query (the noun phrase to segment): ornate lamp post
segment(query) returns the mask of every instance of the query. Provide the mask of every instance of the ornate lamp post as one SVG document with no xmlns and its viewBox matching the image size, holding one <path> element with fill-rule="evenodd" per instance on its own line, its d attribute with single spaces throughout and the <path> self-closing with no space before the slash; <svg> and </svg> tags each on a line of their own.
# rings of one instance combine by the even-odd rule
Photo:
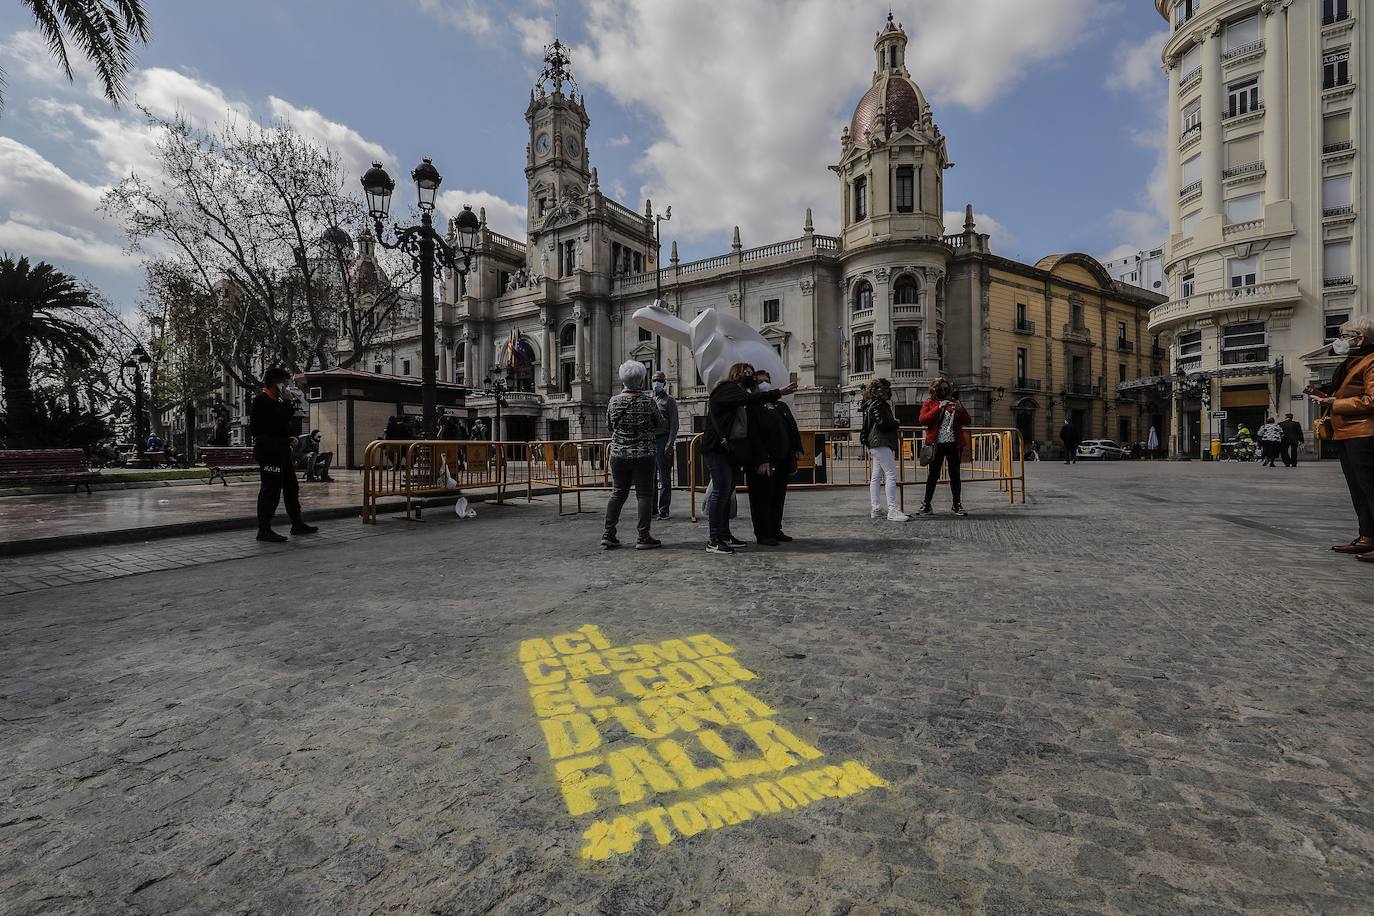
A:
<svg viewBox="0 0 1374 916">
<path fill-rule="evenodd" d="M 425 435 L 431 437 L 435 434 L 437 390 L 437 368 L 434 320 L 434 283 L 436 270 L 446 268 L 456 272 L 460 277 L 459 296 L 465 295 L 465 277 L 471 269 L 480 221 L 467 204 L 453 222 L 456 237 L 452 245 L 434 231 L 431 214 L 442 178 L 428 157 L 411 172 L 418 192 L 418 206 L 422 213 L 420 225 L 406 226 L 393 225 L 396 241 L 389 243 L 385 240 L 383 222 L 387 218 L 395 183 L 379 162 L 375 162 L 362 178 L 369 214 L 373 219 L 378 243 L 388 250 L 400 249 L 410 256 L 421 277 L 422 406 Z"/>
<path fill-rule="evenodd" d="M 129 356 L 122 364 L 123 369 L 132 370 L 134 379 L 134 418 L 135 462 L 142 465 L 145 461 L 146 428 L 144 422 L 144 407 L 143 368 L 153 361 L 141 344 L 136 344 Z"/>
<path fill-rule="evenodd" d="M 504 369 L 498 366 L 484 379 L 483 394 L 487 397 L 493 398 L 495 403 L 495 420 L 491 437 L 493 442 L 502 441 L 502 409 L 505 404 L 504 396 L 508 393 L 509 389 L 504 378 Z"/>
<path fill-rule="evenodd" d="M 661 307 L 661 226 L 662 222 L 670 220 L 672 209 L 670 204 L 662 214 L 652 214 L 655 221 L 655 276 L 656 280 L 655 293 L 655 305 Z M 661 336 L 655 334 L 655 371 L 663 371 L 661 355 Z"/>
</svg>

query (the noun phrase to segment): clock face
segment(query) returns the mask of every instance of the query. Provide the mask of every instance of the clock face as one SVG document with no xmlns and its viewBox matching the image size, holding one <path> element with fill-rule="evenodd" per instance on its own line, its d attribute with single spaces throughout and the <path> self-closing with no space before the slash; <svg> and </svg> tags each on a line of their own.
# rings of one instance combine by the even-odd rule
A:
<svg viewBox="0 0 1374 916">
<path fill-rule="evenodd" d="M 577 158 L 581 151 L 579 142 L 577 138 L 572 136 L 568 136 L 563 139 L 563 145 L 565 154 L 570 158 Z"/>
<path fill-rule="evenodd" d="M 552 141 L 549 133 L 545 132 L 538 135 L 535 142 L 535 148 L 537 153 L 541 155 L 547 155 L 552 147 Z"/>
</svg>

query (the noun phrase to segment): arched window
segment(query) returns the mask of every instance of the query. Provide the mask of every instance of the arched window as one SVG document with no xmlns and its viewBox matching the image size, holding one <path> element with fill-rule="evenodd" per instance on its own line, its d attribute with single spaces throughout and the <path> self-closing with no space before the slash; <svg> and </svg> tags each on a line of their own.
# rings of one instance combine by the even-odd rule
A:
<svg viewBox="0 0 1374 916">
<path fill-rule="evenodd" d="M 576 342 L 576 328 L 574 324 L 569 324 L 564 327 L 560 333 L 560 348 L 565 349 L 571 349 L 575 348 Z"/>
<path fill-rule="evenodd" d="M 454 381 L 459 384 L 465 384 L 465 361 L 466 341 L 460 341 L 455 344 L 454 353 Z"/>
<path fill-rule="evenodd" d="M 894 289 L 894 304 L 901 305 L 918 304 L 918 288 L 915 282 L 910 276 L 904 275 L 897 280 Z"/>
<path fill-rule="evenodd" d="M 861 280 L 855 285 L 853 295 L 852 308 L 854 312 L 869 310 L 873 309 L 873 290 L 871 284 L 865 280 Z"/>
</svg>

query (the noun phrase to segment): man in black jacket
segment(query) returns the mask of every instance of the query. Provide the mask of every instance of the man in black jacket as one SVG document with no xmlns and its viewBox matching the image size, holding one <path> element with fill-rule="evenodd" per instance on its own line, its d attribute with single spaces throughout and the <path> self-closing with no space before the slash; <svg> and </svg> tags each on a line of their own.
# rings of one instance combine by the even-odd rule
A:
<svg viewBox="0 0 1374 916">
<path fill-rule="evenodd" d="M 280 542 L 288 539 L 272 530 L 271 523 L 279 502 L 284 494 L 287 512 L 292 522 L 291 534 L 313 534 L 319 529 L 304 522 L 301 512 L 298 483 L 293 468 L 292 449 L 298 442 L 291 429 L 294 413 L 294 402 L 286 391 L 292 375 L 282 367 L 272 367 L 264 375 L 264 387 L 251 404 L 250 429 L 254 442 L 254 454 L 260 469 L 260 489 L 257 501 L 258 530 L 257 541 Z"/>
<path fill-rule="evenodd" d="M 1078 446 L 1081 441 L 1081 434 L 1070 418 L 1066 418 L 1063 426 L 1060 431 L 1060 438 L 1065 450 L 1065 464 L 1071 464 L 1076 463 Z"/>
<path fill-rule="evenodd" d="M 781 530 L 788 480 L 795 471 L 803 449 L 799 429 L 791 410 L 785 402 L 778 400 L 755 405 L 750 408 L 750 421 L 757 419 L 763 453 L 767 458 L 769 474 L 760 475 L 756 466 L 746 467 L 752 518 L 756 539 L 761 545 L 772 546 L 793 540 Z M 761 369 L 755 371 L 755 390 L 765 393 L 772 390 L 770 373 Z"/>
<path fill-rule="evenodd" d="M 1298 462 L 1298 449 L 1305 439 L 1303 428 L 1301 424 L 1294 420 L 1293 415 L 1290 413 L 1285 415 L 1285 419 L 1278 424 L 1283 433 L 1283 438 L 1281 444 L 1281 454 L 1283 462 L 1287 467 L 1294 467 Z"/>
</svg>

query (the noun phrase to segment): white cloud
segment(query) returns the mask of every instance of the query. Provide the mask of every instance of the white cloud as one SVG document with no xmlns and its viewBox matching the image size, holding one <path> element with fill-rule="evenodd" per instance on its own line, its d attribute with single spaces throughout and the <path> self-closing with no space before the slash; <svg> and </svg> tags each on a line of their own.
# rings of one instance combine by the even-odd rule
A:
<svg viewBox="0 0 1374 916">
<path fill-rule="evenodd" d="M 511 22 L 520 38 L 522 51 L 528 55 L 533 55 L 535 59 L 541 59 L 543 48 L 553 41 L 553 24 L 548 18 L 541 16 L 532 17 L 518 16 L 513 16 Z"/>
<path fill-rule="evenodd" d="M 622 134 L 619 136 L 611 138 L 607 141 L 607 145 L 613 148 L 627 146 L 630 142 L 630 137 L 626 134 Z"/>
<path fill-rule="evenodd" d="M 839 133 L 869 82 L 873 66 L 872 38 L 887 16 L 887 4 L 865 0 L 839 8 L 830 0 L 742 0 L 713 7 L 712 16 L 703 16 L 698 5 L 657 0 L 588 0 L 586 19 L 588 43 L 573 50 L 573 69 L 583 83 L 600 87 L 622 104 L 647 118 L 656 134 L 634 168 L 643 182 L 634 197 L 678 204 L 676 229 L 687 241 L 721 236 L 738 222 L 747 245 L 798 235 L 806 206 L 815 208 L 819 232 L 835 232 L 839 195 L 828 167 L 839 157 Z M 936 106 L 948 103 L 980 108 L 1011 88 L 1030 67 L 1052 64 L 1086 35 L 1094 20 L 1092 0 L 984 0 L 960 3 L 922 0 L 912 15 L 907 60 L 915 78 Z M 532 21 L 519 28 L 527 51 L 536 50 L 543 37 Z M 951 142 L 953 158 L 958 159 L 957 139 Z"/>
<path fill-rule="evenodd" d="M 1161 30 L 1147 36 L 1136 44 L 1124 43 L 1118 46 L 1116 54 L 1117 69 L 1108 76 L 1106 84 L 1109 89 L 1125 91 L 1144 91 L 1162 88 L 1167 82 L 1161 69 L 1162 52 L 1169 35 L 1168 30 Z"/>
<path fill-rule="evenodd" d="M 418 0 L 419 7 L 425 13 L 441 21 L 473 34 L 482 35 L 491 31 L 493 27 L 492 16 L 475 0 Z"/>
<path fill-rule="evenodd" d="M 131 271 L 141 267 L 141 261 L 128 255 L 118 246 L 108 242 L 74 237 L 55 230 L 42 228 L 12 220 L 0 222 L 0 252 L 28 256 L 31 260 L 44 259 L 60 264 L 71 262 L 122 271 Z"/>
<path fill-rule="evenodd" d="M 315 109 L 301 108 L 272 95 L 268 100 L 269 111 L 272 117 L 289 123 L 300 133 L 319 144 L 329 147 L 340 156 L 345 176 L 361 177 L 373 161 L 396 162 L 396 157 L 379 144 L 369 141 L 356 131 L 344 124 L 328 119 Z"/>
<path fill-rule="evenodd" d="M 488 226 L 491 230 L 523 242 L 525 238 L 527 210 L 526 205 L 511 202 L 485 191 L 470 191 L 452 189 L 440 192 L 435 202 L 440 212 L 449 217 L 456 216 L 465 204 L 470 205 L 475 213 L 485 207 Z"/>
<path fill-rule="evenodd" d="M 1019 240 L 1000 221 L 988 215 L 974 210 L 975 231 L 990 236 L 990 245 L 995 253 L 1004 254 L 1017 247 Z M 946 233 L 952 234 L 963 230 L 965 212 L 946 210 L 943 215 Z"/>
<path fill-rule="evenodd" d="M 49 81 L 62 77 L 60 63 L 53 58 L 41 34 L 35 30 L 22 30 L 15 33 L 7 40 L 0 44 L 0 60 L 4 61 L 10 80 L 20 76 L 36 81 Z M 72 56 L 74 70 L 78 59 L 85 59 Z"/>
<path fill-rule="evenodd" d="M 138 72 L 131 84 L 133 96 L 138 103 L 160 117 L 170 118 L 180 114 L 198 126 L 205 127 L 221 122 L 228 116 L 251 118 L 252 110 L 246 103 L 232 101 L 217 87 L 177 71 L 164 68 L 150 68 Z"/>
</svg>

